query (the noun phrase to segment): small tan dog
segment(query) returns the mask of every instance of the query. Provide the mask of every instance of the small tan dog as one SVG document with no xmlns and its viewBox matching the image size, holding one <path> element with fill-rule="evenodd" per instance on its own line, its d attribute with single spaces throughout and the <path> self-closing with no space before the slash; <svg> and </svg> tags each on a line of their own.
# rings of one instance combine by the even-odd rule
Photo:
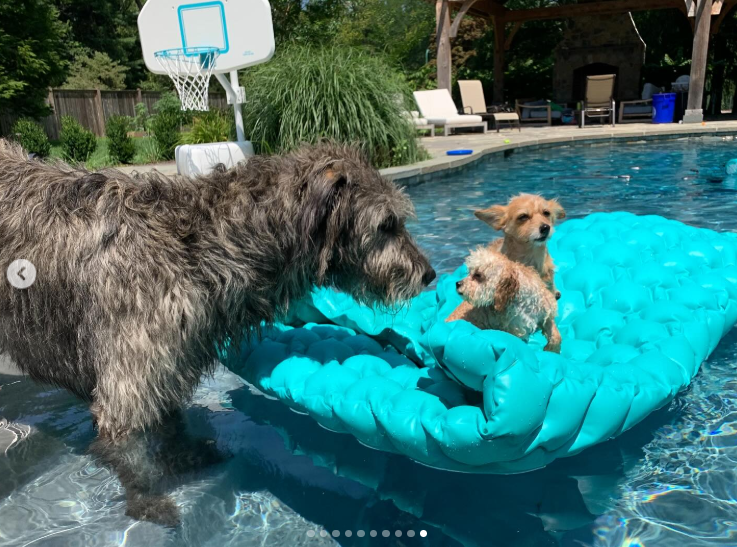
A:
<svg viewBox="0 0 737 547">
<path fill-rule="evenodd" d="M 482 329 L 491 329 L 505 331 L 527 341 L 529 336 L 541 328 L 547 340 L 545 351 L 560 353 L 561 337 L 555 322 L 557 311 L 557 302 L 553 294 L 542 281 L 539 275 L 531 268 L 513 261 L 499 252 L 486 247 L 479 247 L 470 254 L 466 262 L 469 271 L 468 276 L 456 284 L 457 291 L 465 299 L 447 319 L 446 323 L 463 319 Z"/>
<path fill-rule="evenodd" d="M 492 242 L 491 248 L 499 251 L 510 259 L 535 269 L 556 298 L 560 298 L 560 294 L 555 287 L 554 280 L 555 267 L 546 247 L 547 242 L 554 231 L 555 224 L 567 215 L 557 200 L 547 200 L 541 196 L 529 194 L 520 194 L 510 200 L 507 205 L 495 205 L 487 209 L 475 211 L 475 216 L 495 229 L 504 232 L 504 237 Z"/>
</svg>

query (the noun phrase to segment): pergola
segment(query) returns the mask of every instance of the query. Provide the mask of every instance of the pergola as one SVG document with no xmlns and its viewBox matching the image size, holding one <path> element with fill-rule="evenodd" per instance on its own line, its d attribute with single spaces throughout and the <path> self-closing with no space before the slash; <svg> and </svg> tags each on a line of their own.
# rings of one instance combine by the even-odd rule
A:
<svg viewBox="0 0 737 547">
<path fill-rule="evenodd" d="M 709 41 L 709 36 L 717 33 L 723 20 L 737 4 L 737 0 L 606 0 L 528 9 L 509 9 L 505 7 L 507 0 L 436 0 L 437 36 L 437 74 L 438 88 L 451 89 L 451 41 L 456 35 L 461 21 L 466 14 L 490 20 L 494 29 L 495 44 L 494 53 L 494 84 L 493 97 L 495 102 L 503 102 L 504 86 L 505 52 L 509 49 L 516 33 L 525 22 L 550 19 L 575 18 L 585 16 L 606 16 L 638 11 L 678 9 L 691 19 L 694 33 L 690 89 L 686 115 L 683 122 L 699 122 L 703 120 L 702 105 Z"/>
</svg>

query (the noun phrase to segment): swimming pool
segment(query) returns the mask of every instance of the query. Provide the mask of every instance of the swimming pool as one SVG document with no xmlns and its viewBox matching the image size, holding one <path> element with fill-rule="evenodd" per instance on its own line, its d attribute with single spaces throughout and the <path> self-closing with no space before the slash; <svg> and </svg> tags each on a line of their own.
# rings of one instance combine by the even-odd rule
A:
<svg viewBox="0 0 737 547">
<path fill-rule="evenodd" d="M 183 511 L 183 526 L 173 531 L 125 518 L 121 486 L 107 470 L 98 466 L 84 453 L 94 435 L 86 406 L 64 392 L 46 389 L 13 375 L 0 375 L 0 476 L 0 545 L 50 546 L 247 545 L 299 546 L 303 545 L 564 546 L 737 545 L 737 332 L 725 338 L 688 391 L 624 436 L 536 472 L 514 476 L 473 476 L 430 470 L 399 456 L 380 453 L 360 446 L 354 439 L 322 430 L 312 420 L 253 393 L 236 377 L 223 369 L 201 387 L 186 415 L 192 434 L 217 439 L 218 446 L 233 455 L 224 463 L 187 478 L 174 494 Z M 488 242 L 494 233 L 471 215 L 475 208 L 506 200 L 510 195 L 524 190 L 559 197 L 571 218 L 597 211 L 624 210 L 658 214 L 698 226 L 737 231 L 737 186 L 715 182 L 727 160 L 737 156 L 737 143 L 713 139 L 521 151 L 507 158 L 493 156 L 458 172 L 409 188 L 419 216 L 412 229 L 440 274 L 457 268 L 470 247 Z M 320 531 L 339 531 L 339 537 L 321 537 Z"/>
</svg>

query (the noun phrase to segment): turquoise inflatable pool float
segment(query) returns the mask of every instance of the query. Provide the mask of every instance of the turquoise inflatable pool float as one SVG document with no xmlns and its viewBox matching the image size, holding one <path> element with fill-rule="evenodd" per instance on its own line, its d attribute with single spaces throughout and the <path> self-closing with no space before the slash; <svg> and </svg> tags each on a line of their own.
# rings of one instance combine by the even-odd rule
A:
<svg viewBox="0 0 737 547">
<path fill-rule="evenodd" d="M 658 217 L 612 212 L 569 221 L 559 227 L 549 246 L 557 266 L 556 284 L 561 292 L 558 321 L 563 340 L 561 355 L 541 351 L 546 340 L 538 333 L 527 344 L 506 333 L 480 330 L 465 322 L 443 322 L 460 302 L 454 283 L 465 275 L 464 267 L 440 280 L 436 291 L 423 293 L 399 312 L 379 311 L 357 304 L 346 295 L 325 289 L 316 290 L 296 306 L 288 323 L 269 328 L 260 342 L 244 345 L 224 359 L 226 366 L 262 391 L 335 432 L 351 434 L 368 447 L 402 454 L 430 467 L 474 473 L 516 473 L 543 467 L 557 458 L 577 454 L 588 447 L 620 435 L 669 402 L 690 383 L 701 365 L 737 320 L 737 238 Z"/>
</svg>

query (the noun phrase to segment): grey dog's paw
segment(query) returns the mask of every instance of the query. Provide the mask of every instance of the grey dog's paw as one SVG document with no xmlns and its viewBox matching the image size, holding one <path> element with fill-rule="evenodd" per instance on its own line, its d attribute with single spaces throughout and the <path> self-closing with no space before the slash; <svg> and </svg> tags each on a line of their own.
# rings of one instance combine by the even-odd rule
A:
<svg viewBox="0 0 737 547">
<path fill-rule="evenodd" d="M 176 527 L 180 522 L 180 513 L 177 505 L 169 496 L 155 496 L 137 495 L 128 498 L 127 503 L 126 515 L 137 520 L 150 522 L 164 526 L 171 527 Z"/>
</svg>

